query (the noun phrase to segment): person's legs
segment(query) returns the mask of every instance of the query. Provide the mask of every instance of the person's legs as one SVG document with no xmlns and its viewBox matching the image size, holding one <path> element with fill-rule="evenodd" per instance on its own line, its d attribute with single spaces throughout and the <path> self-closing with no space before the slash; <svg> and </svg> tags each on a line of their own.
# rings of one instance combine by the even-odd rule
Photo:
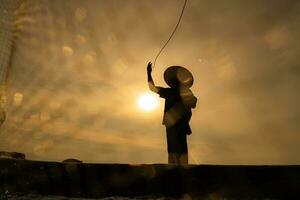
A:
<svg viewBox="0 0 300 200">
<path fill-rule="evenodd" d="M 178 160 L 179 162 L 178 157 L 177 155 L 179 154 L 173 153 L 169 153 L 168 156 L 168 164 L 178 164 Z"/>
<path fill-rule="evenodd" d="M 188 164 L 188 153 L 182 153 L 184 154 L 179 154 L 179 164 Z"/>
<path fill-rule="evenodd" d="M 166 129 L 167 135 L 168 155 L 168 163 L 171 164 L 188 164 L 188 160 L 187 145 L 186 131 L 182 129 L 182 124 L 177 124 L 179 125 L 169 128 Z"/>
<path fill-rule="evenodd" d="M 168 156 L 168 163 L 171 164 L 188 164 L 188 154 L 186 153 L 181 154 L 177 153 L 169 153 Z"/>
</svg>

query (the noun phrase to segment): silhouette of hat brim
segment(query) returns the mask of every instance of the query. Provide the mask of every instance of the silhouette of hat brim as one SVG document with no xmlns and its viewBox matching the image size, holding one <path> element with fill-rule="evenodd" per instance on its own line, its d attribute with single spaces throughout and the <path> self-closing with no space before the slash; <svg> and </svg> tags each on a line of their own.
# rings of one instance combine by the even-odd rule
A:
<svg viewBox="0 0 300 200">
<path fill-rule="evenodd" d="M 191 72 L 185 68 L 180 66 L 171 66 L 167 68 L 164 73 L 164 79 L 167 84 L 171 87 L 173 88 L 176 87 L 188 87 L 188 88 L 192 86 L 194 81 L 193 76 Z"/>
</svg>

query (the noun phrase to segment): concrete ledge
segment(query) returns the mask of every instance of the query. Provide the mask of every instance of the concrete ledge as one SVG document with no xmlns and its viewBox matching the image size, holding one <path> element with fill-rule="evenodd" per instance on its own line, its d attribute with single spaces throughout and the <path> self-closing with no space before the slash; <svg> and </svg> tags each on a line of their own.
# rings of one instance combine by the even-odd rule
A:
<svg viewBox="0 0 300 200">
<path fill-rule="evenodd" d="M 0 193 L 7 191 L 12 194 L 25 193 L 35 193 L 43 195 L 56 195 L 76 197 L 84 197 L 95 198 L 113 196 L 120 196 L 129 197 L 149 195 L 177 197 L 185 195 L 192 197 L 206 197 L 211 195 L 215 196 L 231 198 L 264 198 L 287 199 L 300 196 L 300 166 L 237 166 L 199 165 L 177 166 L 159 164 L 147 165 L 103 164 L 68 163 L 48 162 L 21 160 L 0 159 Z"/>
<path fill-rule="evenodd" d="M 12 152 L 0 151 L 0 160 L 1 158 L 16 159 L 25 160 L 25 154 L 17 152 Z"/>
</svg>

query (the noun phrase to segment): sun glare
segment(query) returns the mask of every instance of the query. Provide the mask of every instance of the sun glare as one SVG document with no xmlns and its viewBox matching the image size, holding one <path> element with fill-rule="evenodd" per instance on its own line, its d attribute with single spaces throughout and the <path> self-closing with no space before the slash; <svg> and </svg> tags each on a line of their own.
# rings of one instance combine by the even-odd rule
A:
<svg viewBox="0 0 300 200">
<path fill-rule="evenodd" d="M 159 103 L 158 98 L 154 95 L 150 93 L 146 93 L 141 95 L 140 96 L 138 100 L 138 105 L 141 110 L 146 111 L 152 111 L 156 108 L 158 107 Z"/>
</svg>

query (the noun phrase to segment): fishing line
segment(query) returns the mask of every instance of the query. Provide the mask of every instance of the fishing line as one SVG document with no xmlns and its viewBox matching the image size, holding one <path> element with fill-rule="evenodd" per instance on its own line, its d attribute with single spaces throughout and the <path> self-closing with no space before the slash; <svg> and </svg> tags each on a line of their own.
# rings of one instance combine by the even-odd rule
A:
<svg viewBox="0 0 300 200">
<path fill-rule="evenodd" d="M 160 50 L 156 56 L 153 64 L 153 67 L 155 67 L 156 62 L 158 58 L 164 49 L 172 38 L 176 31 L 180 23 L 185 9 L 187 2 L 187 0 L 185 0 L 180 16 L 178 21 L 173 31 L 166 42 L 165 43 Z"/>
</svg>

